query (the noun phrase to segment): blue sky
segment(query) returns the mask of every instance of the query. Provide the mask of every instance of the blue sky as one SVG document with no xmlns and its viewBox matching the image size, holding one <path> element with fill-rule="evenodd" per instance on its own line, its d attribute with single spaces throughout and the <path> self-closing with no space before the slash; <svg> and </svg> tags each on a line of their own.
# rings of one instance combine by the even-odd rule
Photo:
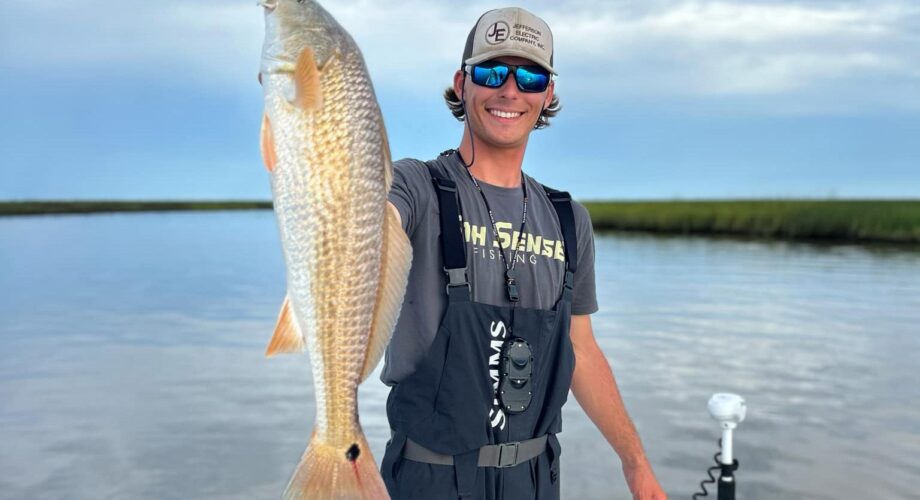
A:
<svg viewBox="0 0 920 500">
<path fill-rule="evenodd" d="M 914 0 L 876 1 L 544 1 L 518 3 L 546 18 L 556 38 L 557 91 L 565 108 L 550 128 L 533 134 L 524 170 L 550 186 L 571 190 L 578 199 L 657 199 L 799 197 L 920 197 L 920 4 Z M 159 0 L 155 2 L 45 2 L 6 0 L 0 10 L 0 199 L 269 199 L 269 183 L 257 150 L 262 96 L 256 80 L 263 29 L 261 8 L 252 0 Z M 449 114 L 440 96 L 459 60 L 467 32 L 482 11 L 501 5 L 476 1 L 459 6 L 442 0 L 337 0 L 325 4 L 362 47 L 384 113 L 394 157 L 428 158 L 458 143 L 462 128 Z"/>
</svg>

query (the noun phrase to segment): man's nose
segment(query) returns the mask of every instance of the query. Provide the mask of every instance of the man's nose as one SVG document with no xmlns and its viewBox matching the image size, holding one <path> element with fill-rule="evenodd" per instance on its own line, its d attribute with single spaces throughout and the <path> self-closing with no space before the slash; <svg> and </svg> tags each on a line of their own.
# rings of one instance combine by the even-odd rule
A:
<svg viewBox="0 0 920 500">
<path fill-rule="evenodd" d="M 516 76 L 512 73 L 508 78 L 504 84 L 499 89 L 499 96 L 504 97 L 510 99 L 515 99 L 520 97 L 520 91 L 517 86 Z"/>
</svg>

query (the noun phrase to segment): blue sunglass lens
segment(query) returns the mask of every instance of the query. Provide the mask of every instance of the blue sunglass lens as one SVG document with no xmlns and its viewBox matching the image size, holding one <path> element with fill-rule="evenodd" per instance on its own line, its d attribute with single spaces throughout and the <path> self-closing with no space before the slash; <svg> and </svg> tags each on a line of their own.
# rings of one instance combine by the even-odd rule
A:
<svg viewBox="0 0 920 500">
<path fill-rule="evenodd" d="M 478 65 L 473 67 L 471 76 L 474 83 L 484 86 L 494 88 L 501 87 L 507 79 L 509 74 L 509 68 L 506 66 L 480 66 Z"/>
<path fill-rule="evenodd" d="M 546 72 L 536 68 L 518 67 L 516 71 L 515 76 L 518 85 L 521 90 L 532 92 L 542 92 L 548 87 L 549 76 Z"/>
</svg>

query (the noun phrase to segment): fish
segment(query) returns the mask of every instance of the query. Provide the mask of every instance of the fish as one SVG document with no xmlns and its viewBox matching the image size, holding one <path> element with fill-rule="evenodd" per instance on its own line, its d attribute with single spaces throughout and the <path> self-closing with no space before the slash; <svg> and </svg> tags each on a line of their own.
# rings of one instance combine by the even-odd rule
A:
<svg viewBox="0 0 920 500">
<path fill-rule="evenodd" d="M 259 71 L 264 97 L 260 142 L 261 156 L 271 179 L 272 199 L 285 261 L 287 290 L 266 355 L 308 351 L 313 377 L 316 413 L 314 427 L 309 443 L 284 492 L 283 499 L 389 498 L 358 418 L 357 389 L 376 367 L 392 334 L 404 297 L 413 250 L 394 206 L 386 202 L 393 175 L 386 129 L 367 68 L 356 42 L 320 4 L 313 0 L 263 0 L 265 35 Z"/>
</svg>

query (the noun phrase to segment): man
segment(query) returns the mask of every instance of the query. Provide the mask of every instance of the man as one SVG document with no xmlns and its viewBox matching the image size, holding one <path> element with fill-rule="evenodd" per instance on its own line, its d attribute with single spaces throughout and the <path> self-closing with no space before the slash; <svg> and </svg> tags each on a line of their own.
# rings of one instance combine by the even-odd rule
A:
<svg viewBox="0 0 920 500">
<path fill-rule="evenodd" d="M 518 7 L 487 11 L 470 31 L 460 68 L 445 96 L 454 115 L 466 124 L 459 148 L 430 161 L 404 160 L 394 163 L 394 182 L 389 196 L 412 243 L 414 255 L 406 298 L 386 356 L 382 380 L 392 387 L 386 410 L 393 433 L 382 464 L 382 474 L 392 498 L 558 499 L 560 446 L 554 434 L 561 430 L 561 408 L 570 390 L 621 458 L 626 479 L 635 499 L 665 499 L 622 402 L 611 371 L 593 336 L 590 314 L 596 311 L 593 234 L 589 215 L 584 207 L 521 172 L 530 131 L 545 127 L 560 108 L 554 93 L 553 37 L 545 21 Z"/>
</svg>

